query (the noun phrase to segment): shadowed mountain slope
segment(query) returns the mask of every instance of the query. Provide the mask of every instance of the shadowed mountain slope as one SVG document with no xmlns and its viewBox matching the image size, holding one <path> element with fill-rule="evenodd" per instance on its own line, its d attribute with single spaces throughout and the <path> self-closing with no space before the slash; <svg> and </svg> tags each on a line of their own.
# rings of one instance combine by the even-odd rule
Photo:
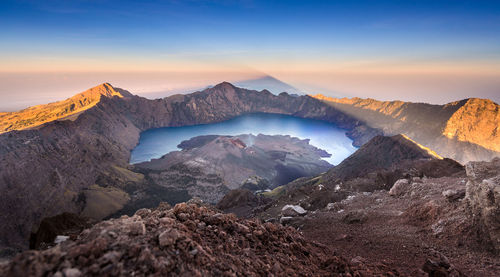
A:
<svg viewBox="0 0 500 277">
<path fill-rule="evenodd" d="M 274 94 L 278 94 L 284 92 L 292 94 L 300 94 L 301 92 L 296 88 L 280 80 L 268 75 L 257 78 L 239 81 L 235 82 L 234 84 L 239 87 L 256 90 L 260 91 L 263 90 L 268 90 Z"/>
<path fill-rule="evenodd" d="M 390 137 L 379 136 L 375 137 L 338 165 L 327 172 L 324 179 L 328 179 L 334 177 L 343 181 L 363 176 L 370 172 L 390 168 L 409 161 L 443 159 L 431 151 L 415 143 L 403 135 L 397 135 Z"/>
<path fill-rule="evenodd" d="M 255 211 L 259 214 L 264 208 L 270 216 L 275 216 L 280 213 L 280 209 L 286 204 L 293 204 L 300 205 L 305 209 L 309 210 L 324 209 L 328 204 L 339 202 L 345 199 L 353 193 L 362 192 L 372 192 L 380 190 L 390 190 L 396 181 L 402 179 L 438 178 L 448 176 L 465 176 L 465 167 L 453 160 L 446 158 L 442 158 L 429 149 L 414 142 L 403 135 L 397 135 L 391 137 L 377 136 L 372 139 L 338 165 L 324 173 L 316 176 L 297 179 L 270 192 L 263 193 L 262 195 L 273 198 L 276 202 L 267 206 L 258 201 L 236 202 L 234 198 L 239 197 L 239 193 L 228 194 L 222 202 L 227 203 L 220 206 L 226 211 L 236 211 L 246 215 Z M 250 205 L 256 203 L 261 207 Z"/>
</svg>

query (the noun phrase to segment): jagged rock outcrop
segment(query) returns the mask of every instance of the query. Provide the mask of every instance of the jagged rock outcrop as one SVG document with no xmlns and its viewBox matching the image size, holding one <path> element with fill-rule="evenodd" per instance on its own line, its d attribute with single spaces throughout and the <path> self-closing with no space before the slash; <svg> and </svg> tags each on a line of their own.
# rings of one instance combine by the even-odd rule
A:
<svg viewBox="0 0 500 277">
<path fill-rule="evenodd" d="M 171 210 L 168 205 L 162 204 L 156 210 L 141 209 L 132 217 L 123 217 L 102 222 L 82 232 L 75 241 L 66 241 L 55 247 L 44 251 L 27 251 L 16 256 L 11 262 L 0 266 L 0 275 L 5 276 L 140 276 L 158 275 L 179 276 L 260 276 L 265 275 L 288 276 L 319 276 L 344 275 L 351 276 L 390 273 L 386 268 L 370 268 L 364 265 L 352 265 L 340 257 L 333 254 L 325 247 L 305 240 L 299 232 L 291 228 L 269 223 L 263 224 L 256 220 L 237 219 L 234 215 L 222 214 L 210 208 L 193 204 L 180 203 Z"/>
<path fill-rule="evenodd" d="M 474 221 L 474 226 L 477 230 L 478 239 L 487 245 L 491 246 L 493 251 L 500 253 L 500 159 L 496 158 L 490 162 L 471 162 L 466 165 L 468 180 L 466 187 L 466 197 L 468 205 Z"/>
<path fill-rule="evenodd" d="M 0 135 L 0 209 L 5 212 L 0 214 L 0 245 L 19 249 L 26 248 L 31 230 L 37 228 L 42 218 L 56 215 L 62 212 L 70 212 L 79 214 L 87 208 L 88 204 L 99 203 L 98 199 L 111 199 L 115 202 L 107 208 L 108 216 L 123 207 L 125 192 L 130 196 L 135 189 L 146 189 L 147 183 L 142 175 L 128 170 L 130 153 L 137 143 L 141 131 L 151 128 L 209 123 L 225 120 L 245 113 L 258 112 L 280 113 L 302 117 L 326 120 L 346 129 L 356 145 L 361 145 L 379 132 L 348 115 L 309 96 L 294 97 L 287 95 L 277 96 L 265 91 L 260 92 L 237 88 L 228 83 L 222 83 L 212 88 L 186 95 L 176 95 L 162 99 L 150 100 L 136 96 L 131 96 L 125 91 L 113 88 L 123 96 L 101 97 L 96 104 L 80 113 L 72 120 L 55 120 L 39 126 L 35 129 L 8 132 Z M 97 87 L 97 91 L 108 91 L 108 83 Z M 105 214 L 98 214 L 95 218 L 102 218 Z"/>
<path fill-rule="evenodd" d="M 378 101 L 373 99 L 349 98 L 331 98 L 319 94 L 314 97 L 323 101 L 350 115 L 363 121 L 369 126 L 383 130 L 385 135 L 405 134 L 421 144 L 428 146 L 444 157 L 451 158 L 463 163 L 476 160 L 489 160 L 500 155 L 500 133 L 498 129 L 500 122 L 500 114 L 499 105 L 490 100 L 473 98 L 449 103 L 445 105 L 436 105 L 398 101 Z"/>
</svg>

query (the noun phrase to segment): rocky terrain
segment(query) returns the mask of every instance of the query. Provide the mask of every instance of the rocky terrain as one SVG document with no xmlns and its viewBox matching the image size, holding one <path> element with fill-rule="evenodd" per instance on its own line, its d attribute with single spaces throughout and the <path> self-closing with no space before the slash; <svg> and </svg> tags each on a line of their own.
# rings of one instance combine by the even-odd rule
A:
<svg viewBox="0 0 500 277">
<path fill-rule="evenodd" d="M 232 190 L 218 203 L 217 208 L 249 219 L 238 219 L 235 215 L 222 213 L 212 206 L 195 199 L 172 207 L 162 202 L 157 209 L 140 209 L 133 215 L 103 221 L 77 234 L 70 234 L 66 237 L 57 236 L 55 245 L 47 250 L 25 251 L 8 262 L 0 263 L 0 275 L 15 276 L 75 276 L 184 275 L 207 276 L 232 275 L 259 276 L 272 274 L 278 276 L 498 276 L 500 272 L 499 210 L 500 158 L 489 162 L 471 162 L 464 167 L 450 160 L 442 159 L 427 149 L 402 136 L 376 137 L 359 149 L 353 158 L 336 171 L 332 168 L 329 172 L 313 178 L 301 178 L 289 184 L 274 195 L 269 193 L 257 194 L 245 189 Z M 380 171 L 390 172 L 399 179 L 389 186 L 381 189 L 374 182 L 372 187 L 361 187 L 344 186 L 345 182 Z M 66 229 L 62 222 L 75 221 L 78 228 L 86 222 L 66 214 L 65 219 L 55 218 L 42 223 L 45 230 L 39 237 Z M 326 199 L 331 202 L 322 206 L 313 205 Z M 378 164 L 370 163 L 370 159 L 377 161 L 395 161 Z M 387 151 L 387 145 L 391 145 L 392 151 Z M 186 147 L 194 147 L 191 141 Z"/>
<path fill-rule="evenodd" d="M 373 192 L 379 190 L 390 190 L 398 180 L 405 178 L 407 179 L 429 177 L 436 178 L 459 175 L 465 175 L 465 170 L 463 166 L 455 161 L 437 156 L 431 151 L 401 135 L 391 137 L 379 136 L 375 137 L 338 165 L 324 173 L 313 177 L 298 179 L 284 186 L 277 196 L 277 200 L 282 206 L 286 203 L 295 202 L 308 209 L 319 209 L 326 208 L 328 204 L 340 201 L 348 197 L 351 192 Z"/>
<path fill-rule="evenodd" d="M 128 92 L 103 84 L 80 95 L 88 99 L 95 91 L 102 92 L 97 104 L 81 112 L 70 120 L 56 120 L 40 125 L 35 129 L 8 132 L 0 135 L 0 208 L 5 212 L 0 215 L 0 244 L 2 249 L 25 249 L 28 245 L 28 238 L 43 218 L 66 212 L 81 214 L 98 219 L 115 214 L 133 199 L 133 191 L 157 191 L 166 196 L 169 192 L 158 186 L 149 187 L 142 174 L 130 171 L 128 163 L 131 151 L 137 143 L 141 131 L 151 128 L 189 125 L 222 121 L 246 113 L 260 112 L 277 113 L 326 120 L 346 129 L 356 145 L 361 145 L 378 132 L 351 117 L 308 96 L 294 97 L 284 94 L 277 96 L 265 91 L 260 92 L 237 88 L 228 83 L 222 83 L 212 88 L 186 95 L 176 95 L 162 99 L 150 100 L 136 96 L 131 96 Z M 103 199 L 110 200 L 104 208 L 99 205 Z M 176 195 L 174 200 L 185 200 L 184 195 Z M 108 89 L 114 90 L 108 94 Z"/>
<path fill-rule="evenodd" d="M 497 129 L 500 124 L 500 112 L 499 105 L 490 100 L 473 98 L 449 103 L 445 105 L 434 105 L 422 103 L 414 103 L 399 101 L 378 101 L 373 99 L 349 98 L 331 98 L 319 94 L 314 97 L 364 122 L 369 126 L 383 131 L 385 135 L 405 134 L 414 140 L 433 149 L 439 154 L 445 157 L 451 158 L 463 163 L 476 160 L 489 160 L 500 155 L 500 134 Z"/>
<path fill-rule="evenodd" d="M 113 215 L 130 214 L 146 203 L 157 203 L 161 201 L 180 202 L 188 200 L 191 196 L 187 193 L 175 191 L 154 183 L 148 176 L 129 165 L 130 151 L 136 146 L 141 132 L 150 128 L 180 126 L 217 122 L 247 113 L 263 112 L 285 114 L 300 117 L 324 120 L 346 130 L 354 145 L 361 146 L 375 136 L 389 132 L 382 126 L 374 125 L 366 118 L 354 116 L 342 108 L 308 96 L 274 95 L 267 91 L 255 91 L 238 88 L 228 83 L 222 83 L 212 88 L 186 95 L 176 95 L 162 99 L 150 100 L 133 95 L 126 91 L 104 84 L 83 93 L 75 99 L 56 103 L 41 109 L 33 119 L 31 111 L 20 117 L 11 119 L 12 113 L 1 113 L 10 118 L 3 130 L 11 130 L 0 135 L 0 207 L 0 256 L 27 248 L 30 236 L 38 230 L 42 219 L 66 212 L 99 220 Z M 463 155 L 459 160 L 468 160 L 472 154 L 484 157 L 495 153 L 475 143 L 464 142 L 441 135 L 418 138 L 406 133 L 410 137 L 419 143 L 428 146 L 444 157 Z M 366 180 L 377 180 L 377 186 L 385 188 L 406 172 L 402 163 L 400 168 L 384 168 L 350 183 L 362 190 Z M 448 162 L 452 169 L 456 164 L 449 160 L 418 161 L 417 175 L 437 167 L 447 172 Z M 318 206 L 327 205 L 333 198 L 344 199 L 346 191 L 333 195 L 337 184 L 323 185 L 330 193 L 318 193 L 325 196 Z M 318 177 L 293 181 L 291 187 L 307 188 L 304 184 L 313 185 L 322 178 Z M 180 166 L 172 169 L 180 176 L 195 176 L 197 172 L 189 172 L 186 167 Z M 445 108 L 443 114 L 453 114 L 469 100 L 465 100 L 453 106 Z M 407 122 L 413 131 L 431 129 L 426 125 Z M 268 195 L 280 194 L 287 191 L 280 187 Z M 455 125 L 458 133 L 470 128 Z M 216 176 L 210 176 L 212 184 L 219 182 Z M 23 115 L 23 110 L 16 115 Z M 446 149 L 455 150 L 449 153 Z"/>
<path fill-rule="evenodd" d="M 276 222 L 293 226 L 303 232 L 306 238 L 335 248 L 337 252 L 358 264 L 369 264 L 381 262 L 403 274 L 414 276 L 498 276 L 500 272 L 500 259 L 498 255 L 500 217 L 498 196 L 500 169 L 500 158 L 489 162 L 471 162 L 464 167 L 452 160 L 440 159 L 428 153 L 419 146 L 401 136 L 391 137 L 376 137 L 362 147 L 342 164 L 317 177 L 298 179 L 272 194 L 264 194 L 260 196 L 273 199 L 264 201 L 258 198 L 245 197 L 243 192 L 235 192 L 227 195 L 218 206 L 225 211 L 235 211 L 247 217 L 258 217 L 265 221 Z M 390 183 L 377 183 L 381 172 L 393 176 Z M 385 164 L 381 161 L 391 158 L 394 162 Z M 387 151 L 386 145 L 391 145 L 392 151 Z M 367 179 L 361 183 L 358 179 Z M 235 202 L 233 198 L 242 199 Z"/>
<path fill-rule="evenodd" d="M 381 264 L 375 265 L 352 264 L 322 245 L 305 240 L 302 235 L 293 228 L 269 223 L 262 223 L 257 220 L 242 220 L 233 215 L 220 213 L 212 208 L 195 204 L 180 203 L 173 208 L 163 202 L 156 210 L 141 209 L 131 217 L 125 216 L 96 224 L 92 228 L 84 230 L 74 241 L 67 240 L 45 251 L 27 251 L 18 255 L 11 262 L 0 265 L 0 275 L 5 276 L 195 276 L 361 276 L 380 274 L 391 274 L 390 268 Z M 392 277 L 398 273 L 393 270 Z"/>
</svg>

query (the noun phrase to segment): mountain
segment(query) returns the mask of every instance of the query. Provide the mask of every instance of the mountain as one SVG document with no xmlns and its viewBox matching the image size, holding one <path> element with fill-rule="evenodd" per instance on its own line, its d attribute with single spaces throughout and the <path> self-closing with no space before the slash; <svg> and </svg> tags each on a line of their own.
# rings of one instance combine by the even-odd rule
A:
<svg viewBox="0 0 500 277">
<path fill-rule="evenodd" d="M 399 166 L 409 161 L 428 160 L 440 160 L 444 159 L 431 150 L 420 145 L 412 141 L 404 135 L 398 135 L 390 137 L 380 136 L 375 137 L 361 147 L 354 153 L 339 164 L 327 172 L 324 179 L 332 179 L 334 176 L 342 181 L 364 176 L 368 173 L 390 168 L 395 166 Z"/>
<path fill-rule="evenodd" d="M 261 91 L 262 90 L 267 90 L 271 92 L 276 95 L 283 92 L 286 92 L 290 94 L 304 94 L 296 88 L 286 83 L 271 76 L 267 75 L 253 79 L 243 80 L 234 82 L 235 85 L 239 87 L 249 89 Z"/>
<path fill-rule="evenodd" d="M 329 258 L 335 245 L 343 245 L 342 251 L 355 266 L 374 264 L 382 256 L 393 265 L 403 268 L 408 275 L 415 276 L 423 272 L 408 270 L 418 264 L 425 264 L 424 272 L 455 272 L 454 262 L 472 267 L 471 276 L 484 276 L 484 260 L 493 266 L 497 261 L 482 250 L 496 240 L 498 202 L 496 198 L 498 177 L 489 173 L 499 171 L 494 167 L 468 164 L 466 178 L 464 167 L 448 157 L 465 153 L 464 158 L 495 152 L 473 143 L 450 139 L 442 134 L 447 122 L 432 119 L 449 118 L 463 107 L 474 107 L 465 100 L 442 106 L 403 104 L 387 113 L 320 100 L 309 96 L 274 95 L 266 90 L 258 91 L 243 89 L 228 83 L 222 83 L 211 88 L 185 95 L 179 95 L 153 100 L 126 94 L 117 88 L 112 88 L 125 97 L 99 97 L 99 101 L 73 118 L 54 120 L 30 129 L 7 131 L 0 136 L 0 257 L 27 248 L 30 236 L 36 239 L 42 220 L 67 212 L 96 220 L 132 213 L 146 203 L 140 201 L 142 196 L 149 195 L 154 201 L 176 203 L 186 201 L 192 197 L 187 193 L 177 193 L 158 184 L 150 173 L 162 175 L 161 168 L 146 172 L 129 164 L 130 152 L 137 144 L 142 131 L 152 128 L 206 124 L 229 119 L 243 114 L 259 112 L 284 114 L 327 121 L 343 129 L 360 149 L 337 167 L 317 176 L 300 178 L 263 195 L 272 198 L 273 202 L 249 198 L 248 191 L 234 194 L 218 207 L 229 208 L 240 201 L 245 203 L 242 212 L 257 213 L 265 221 L 277 221 L 301 228 L 308 237 L 327 244 Z M 287 249 L 302 240 L 297 236 L 271 233 L 259 242 L 263 225 L 256 220 L 236 222 L 236 218 L 203 208 L 183 205 L 171 210 L 162 204 L 158 211 L 140 210 L 132 217 L 125 216 L 99 223 L 67 242 L 46 251 L 25 252 L 8 264 L 0 263 L 0 274 L 34 275 L 53 274 L 74 275 L 91 270 L 96 274 L 111 270 L 144 273 L 161 272 L 161 266 L 185 265 L 184 270 L 205 264 L 208 271 L 226 262 L 233 264 L 245 257 L 266 259 L 267 250 L 285 249 L 284 256 L 291 254 Z M 182 164 L 173 170 L 179 179 L 195 177 L 204 182 L 207 175 L 186 171 Z M 183 143 L 184 151 L 188 152 L 213 141 L 209 138 Z M 315 254 L 306 248 L 300 250 L 301 261 L 316 268 L 307 257 Z M 457 136 L 475 129 L 459 126 L 458 118 L 452 129 Z M 454 254 L 453 261 L 431 254 L 430 250 Z M 241 150 L 247 142 L 229 139 L 230 153 L 233 146 Z M 402 135 L 383 137 L 379 135 L 401 129 L 409 131 Z M 478 109 L 464 109 L 463 116 L 469 116 L 470 111 L 484 112 L 486 106 L 477 105 Z M 190 240 L 178 240 L 173 248 L 171 234 L 180 234 Z M 320 264 L 330 270 L 338 270 L 335 263 L 330 260 Z M 237 243 L 257 242 L 257 254 L 250 248 Z M 276 273 L 289 259 L 276 262 Z M 222 178 L 212 175 L 208 181 L 217 184 Z M 473 169 L 483 168 L 488 173 L 483 177 Z M 473 253 L 470 247 L 478 247 L 480 255 L 463 255 Z M 227 251 L 235 251 L 234 257 L 228 260 Z M 124 268 L 109 266 L 122 261 Z M 250 226 L 251 233 L 236 223 Z M 476 122 L 493 124 L 476 117 Z M 195 260 L 198 253 L 207 259 Z M 239 228 L 244 231 L 244 236 L 237 235 Z M 251 208 L 255 204 L 264 206 L 257 209 Z M 169 255 L 178 251 L 181 256 Z M 371 125 L 377 119 L 379 125 Z"/>
<path fill-rule="evenodd" d="M 161 99 L 151 100 L 126 93 L 122 90 L 104 84 L 101 91 L 110 91 L 110 95 L 120 93 L 122 97 L 101 97 L 102 93 L 96 93 L 99 99 L 96 104 L 81 111 L 72 120 L 60 118 L 29 129 L 8 131 L 0 135 L 0 207 L 0 247 L 9 247 L 14 250 L 25 249 L 32 231 L 37 229 L 42 219 L 66 212 L 82 215 L 96 219 L 100 219 L 119 213 L 140 194 L 146 192 L 157 197 L 155 201 L 169 201 L 176 203 L 189 199 L 189 194 L 176 194 L 158 185 L 152 185 L 147 176 L 129 165 L 130 151 L 137 145 L 141 131 L 153 128 L 181 126 L 219 122 L 244 114 L 258 112 L 283 114 L 326 121 L 346 130 L 346 134 L 352 139 L 355 146 L 361 146 L 377 135 L 382 135 L 389 124 L 371 128 L 369 122 L 349 113 L 345 108 L 353 105 L 334 105 L 306 95 L 297 97 L 286 94 L 274 95 L 268 91 L 258 91 L 239 88 L 225 81 L 211 88 L 184 95 L 175 95 Z M 421 125 L 409 124 L 415 134 L 420 132 L 427 135 L 415 138 L 411 133 L 403 132 L 420 144 L 428 146 L 445 158 L 474 153 L 486 157 L 494 152 L 478 145 L 453 140 L 427 132 L 427 125 L 422 120 Z M 352 183 L 361 190 L 387 186 L 401 173 L 382 172 L 374 187 L 368 183 L 373 181 L 372 177 L 365 178 L 362 184 Z M 459 103 L 448 107 L 441 107 L 445 114 L 454 109 L 459 110 Z M 381 113 L 369 111 L 375 115 Z"/>
<path fill-rule="evenodd" d="M 499 105 L 490 100 L 473 98 L 449 103 L 445 105 L 434 105 L 422 103 L 416 103 L 397 101 L 378 101 L 373 99 L 349 98 L 332 98 L 320 95 L 314 97 L 364 122 L 370 127 L 382 130 L 387 135 L 405 134 L 414 140 L 433 149 L 443 156 L 452 158 L 463 163 L 476 160 L 489 160 L 500 155 L 500 133 L 498 129 L 500 125 L 500 112 Z"/>
<path fill-rule="evenodd" d="M 466 103 L 459 108 L 447 121 L 442 134 L 448 138 L 471 143 L 482 146 L 488 149 L 500 152 L 500 106 L 491 100 L 472 98 L 466 100 Z"/>
<path fill-rule="evenodd" d="M 111 98 L 115 96 L 120 97 L 129 97 L 132 95 L 128 91 L 113 88 L 109 83 L 105 83 L 85 91 L 65 100 L 48 104 L 34 106 L 17 112 L 0 113 L 0 133 L 16 130 L 21 130 L 36 127 L 40 125 L 51 121 L 67 119 L 74 120 L 78 114 L 96 105 L 101 99 L 103 97 Z"/>
<path fill-rule="evenodd" d="M 147 191 L 167 197 L 173 202 L 186 201 L 186 195 L 176 195 L 158 186 L 150 186 L 143 173 L 132 171 L 129 165 L 130 152 L 138 142 L 141 131 L 153 128 L 211 123 L 229 119 L 246 113 L 261 112 L 286 114 L 301 117 L 325 120 L 345 129 L 356 145 L 361 145 L 379 132 L 366 126 L 358 120 L 309 96 L 293 97 L 285 94 L 277 96 L 265 91 L 255 91 L 238 88 L 228 83 L 222 83 L 212 88 L 186 95 L 175 95 L 162 99 L 151 100 L 136 96 L 118 97 L 101 97 L 97 104 L 79 113 L 75 120 L 55 120 L 27 130 L 15 130 L 0 134 L 0 209 L 4 211 L 0 216 L 0 245 L 21 249 L 26 248 L 31 231 L 36 229 L 43 218 L 69 212 L 98 219 L 114 214 L 123 209 L 136 193 Z"/>
</svg>

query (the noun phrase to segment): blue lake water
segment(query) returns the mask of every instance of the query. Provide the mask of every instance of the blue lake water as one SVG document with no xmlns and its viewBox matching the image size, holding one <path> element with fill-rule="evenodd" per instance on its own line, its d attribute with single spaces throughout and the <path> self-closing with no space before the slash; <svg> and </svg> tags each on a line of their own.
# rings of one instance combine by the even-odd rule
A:
<svg viewBox="0 0 500 277">
<path fill-rule="evenodd" d="M 183 141 L 201 135 L 235 135 L 246 134 L 285 135 L 289 135 L 303 139 L 310 139 L 310 144 L 326 151 L 333 156 L 324 159 L 334 165 L 339 163 L 353 153 L 356 149 L 352 144 L 352 140 L 345 135 L 346 130 L 341 129 L 330 123 L 322 121 L 310 119 L 306 119 L 285 115 L 260 113 L 243 115 L 226 121 L 217 123 L 178 127 L 169 127 L 153 129 L 142 132 L 140 138 L 139 143 L 132 152 L 130 162 L 131 164 L 148 161 L 154 158 L 158 158 L 169 152 L 179 150 L 177 145 Z"/>
</svg>

